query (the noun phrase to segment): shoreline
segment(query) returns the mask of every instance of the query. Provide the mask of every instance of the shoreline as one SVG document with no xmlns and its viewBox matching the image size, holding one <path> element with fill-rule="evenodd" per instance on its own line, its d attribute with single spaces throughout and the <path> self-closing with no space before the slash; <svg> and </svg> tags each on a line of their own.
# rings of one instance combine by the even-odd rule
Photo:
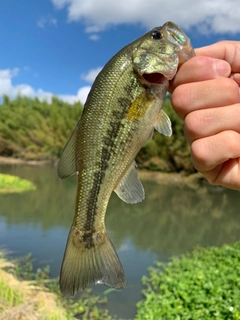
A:
<svg viewBox="0 0 240 320">
<path fill-rule="evenodd" d="M 28 320 L 43 319 L 47 319 L 48 315 L 52 319 L 67 319 L 67 314 L 66 310 L 59 301 L 58 296 L 35 280 L 28 280 L 20 279 L 14 274 L 14 270 L 16 267 L 16 260 L 8 258 L 6 251 L 0 249 L 0 285 L 1 289 L 0 296 L 1 303 L 0 312 L 0 319 L 8 319 L 15 320 L 24 319 Z"/>
<path fill-rule="evenodd" d="M 77 315 L 81 315 L 81 319 L 94 319 L 98 320 L 102 319 L 111 320 L 109 312 L 106 308 L 106 304 L 107 300 L 103 294 L 97 296 L 93 294 L 91 289 L 86 289 L 84 293 L 80 296 L 78 300 L 68 299 L 64 299 L 60 292 L 58 282 L 58 278 L 51 278 L 48 265 L 35 271 L 33 270 L 33 261 L 30 255 L 22 258 L 9 257 L 9 252 L 5 249 L 0 249 L 0 320 L 44 320 L 48 319 L 55 320 L 62 320 L 77 319 Z"/>
<path fill-rule="evenodd" d="M 187 175 L 182 172 L 176 173 L 178 172 L 173 172 L 169 173 L 157 171 L 152 171 L 144 169 L 138 170 L 139 178 L 143 181 L 150 182 L 154 182 L 158 184 L 182 187 L 186 186 L 192 189 L 196 189 L 200 187 L 203 183 L 206 184 L 207 182 L 200 173 L 197 172 L 192 174 Z M 4 157 L 0 156 L 0 165 L 23 165 L 38 166 L 42 166 L 49 165 L 56 166 L 58 160 L 27 160 L 15 158 L 8 157 Z"/>
<path fill-rule="evenodd" d="M 8 157 L 6 157 L 0 156 L 0 165 L 10 164 L 11 165 L 28 165 L 39 166 L 50 165 L 54 165 L 58 162 L 57 161 L 51 160 L 26 160 L 18 158 Z"/>
<path fill-rule="evenodd" d="M 201 174 L 197 172 L 192 174 L 187 175 L 181 172 L 168 173 L 155 171 L 145 170 L 138 170 L 139 177 L 142 181 L 153 182 L 158 184 L 172 186 L 176 186 L 181 188 L 186 186 L 192 189 L 196 189 L 203 186 L 204 183 L 204 185 L 209 184 Z"/>
</svg>

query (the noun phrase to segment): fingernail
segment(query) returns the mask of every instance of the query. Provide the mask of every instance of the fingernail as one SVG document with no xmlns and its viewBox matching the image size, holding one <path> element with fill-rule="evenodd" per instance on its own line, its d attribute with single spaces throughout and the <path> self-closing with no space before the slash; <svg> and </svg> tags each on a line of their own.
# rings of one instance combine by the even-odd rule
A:
<svg viewBox="0 0 240 320">
<path fill-rule="evenodd" d="M 221 60 L 215 60 L 213 64 L 213 68 L 216 74 L 216 76 L 221 77 L 227 77 L 229 76 L 231 72 L 231 68 L 229 64 L 229 63 L 225 62 L 227 61 Z"/>
</svg>

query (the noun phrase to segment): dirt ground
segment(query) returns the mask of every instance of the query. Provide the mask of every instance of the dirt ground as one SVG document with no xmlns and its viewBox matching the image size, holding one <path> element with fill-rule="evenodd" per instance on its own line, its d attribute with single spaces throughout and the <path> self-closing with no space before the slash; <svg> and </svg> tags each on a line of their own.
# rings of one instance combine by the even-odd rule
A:
<svg viewBox="0 0 240 320">
<path fill-rule="evenodd" d="M 10 273 L 7 272 L 2 268 L 14 266 L 11 262 L 7 262 L 3 257 L 3 255 L 0 251 L 0 280 L 7 284 L 11 288 L 17 290 L 23 297 L 23 302 L 15 306 L 8 305 L 5 301 L 0 299 L 0 320 L 30 320 L 57 319 L 62 320 L 66 319 L 65 310 L 63 309 L 57 304 L 56 297 L 53 293 L 48 292 L 44 289 L 35 285 L 33 281 L 19 281 Z"/>
</svg>

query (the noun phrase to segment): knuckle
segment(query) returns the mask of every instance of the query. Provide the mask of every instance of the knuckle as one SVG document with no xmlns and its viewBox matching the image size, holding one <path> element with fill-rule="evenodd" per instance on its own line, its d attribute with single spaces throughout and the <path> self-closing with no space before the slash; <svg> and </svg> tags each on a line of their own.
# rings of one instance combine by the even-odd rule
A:
<svg viewBox="0 0 240 320">
<path fill-rule="evenodd" d="M 194 141 L 191 146 L 191 155 L 195 166 L 197 170 L 200 170 L 201 168 L 202 167 L 198 164 L 204 163 L 207 161 L 208 157 L 208 155 L 205 144 L 201 139 Z"/>
<path fill-rule="evenodd" d="M 201 136 L 201 131 L 204 126 L 204 120 L 200 111 L 197 110 L 187 114 L 186 118 L 185 116 L 184 126 L 184 130 L 186 135 L 189 140 L 195 140 L 200 134 Z"/>
<path fill-rule="evenodd" d="M 228 158 L 236 156 L 235 155 L 237 149 L 237 153 L 239 149 L 240 135 L 235 131 L 229 130 L 224 132 L 225 135 L 224 140 L 227 144 L 227 145 L 229 156 L 230 157 Z"/>
<path fill-rule="evenodd" d="M 173 92 L 171 100 L 172 101 L 172 105 L 175 110 L 180 117 L 185 118 L 186 115 L 188 111 L 188 107 L 190 104 L 190 97 L 189 86 L 184 84 L 175 88 L 175 89 Z"/>
<path fill-rule="evenodd" d="M 239 101 L 239 87 L 237 83 L 232 79 L 228 78 L 220 78 L 217 80 L 221 83 L 220 84 L 219 88 L 222 88 L 224 92 L 223 92 L 225 96 L 225 99 L 228 105 L 236 103 Z"/>
</svg>

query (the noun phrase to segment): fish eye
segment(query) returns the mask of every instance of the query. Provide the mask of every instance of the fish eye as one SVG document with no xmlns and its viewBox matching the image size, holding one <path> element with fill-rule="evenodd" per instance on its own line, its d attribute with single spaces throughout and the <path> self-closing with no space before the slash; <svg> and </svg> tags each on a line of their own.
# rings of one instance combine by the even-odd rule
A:
<svg viewBox="0 0 240 320">
<path fill-rule="evenodd" d="M 151 34 L 151 38 L 155 40 L 160 40 L 162 38 L 162 34 L 157 30 L 153 30 Z"/>
</svg>

